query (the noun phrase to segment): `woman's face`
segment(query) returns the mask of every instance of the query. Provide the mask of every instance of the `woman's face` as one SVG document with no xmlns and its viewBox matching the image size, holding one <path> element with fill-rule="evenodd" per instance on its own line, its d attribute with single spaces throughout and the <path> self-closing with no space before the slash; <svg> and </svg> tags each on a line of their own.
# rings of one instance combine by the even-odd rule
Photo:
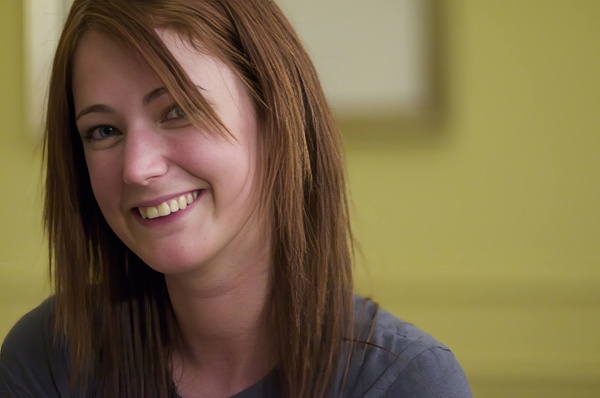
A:
<svg viewBox="0 0 600 398">
<path fill-rule="evenodd" d="M 82 39 L 75 54 L 73 64 L 73 92 L 77 127 L 81 135 L 93 191 L 102 213 L 112 229 L 126 245 L 151 267 L 166 274 L 178 274 L 200 269 L 217 275 L 230 271 L 239 272 L 266 259 L 265 226 L 258 214 L 257 123 L 254 106 L 244 86 L 231 69 L 214 57 L 201 53 L 182 43 L 176 35 L 163 31 L 163 40 L 189 76 L 212 106 L 233 137 L 225 138 L 214 132 L 200 130 L 190 124 L 161 82 L 140 58 L 100 33 L 89 32 Z"/>
</svg>

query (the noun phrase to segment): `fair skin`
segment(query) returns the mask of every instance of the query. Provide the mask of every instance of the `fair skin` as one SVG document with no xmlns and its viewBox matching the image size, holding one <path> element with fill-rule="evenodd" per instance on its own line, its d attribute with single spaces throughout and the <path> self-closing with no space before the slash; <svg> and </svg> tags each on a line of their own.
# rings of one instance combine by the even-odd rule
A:
<svg viewBox="0 0 600 398">
<path fill-rule="evenodd" d="M 150 267 L 164 274 L 180 332 L 181 341 L 173 356 L 174 378 L 183 397 L 228 397 L 249 387 L 271 370 L 275 363 L 267 308 L 270 268 L 267 222 L 259 214 L 258 163 L 258 135 L 255 109 L 246 89 L 230 68 L 216 58 L 193 49 L 169 31 L 161 31 L 161 38 L 214 109 L 233 137 L 227 138 L 213 132 L 201 130 L 190 124 L 157 77 L 141 59 L 102 34 L 88 31 L 81 40 L 73 60 L 73 93 L 78 130 L 81 136 L 93 191 L 103 215 L 117 236 Z"/>
</svg>

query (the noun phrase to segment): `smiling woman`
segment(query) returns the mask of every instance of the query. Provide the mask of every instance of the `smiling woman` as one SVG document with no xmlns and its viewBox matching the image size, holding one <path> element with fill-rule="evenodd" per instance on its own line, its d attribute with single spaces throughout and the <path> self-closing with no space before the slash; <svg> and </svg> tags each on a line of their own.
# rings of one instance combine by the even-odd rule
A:
<svg viewBox="0 0 600 398">
<path fill-rule="evenodd" d="M 379 309 L 375 303 L 352 294 L 351 241 L 340 139 L 313 66 L 289 24 L 272 0 L 236 1 L 168 0 L 148 2 L 76 0 L 72 6 L 54 58 L 49 96 L 45 144 L 47 166 L 45 212 L 55 294 L 18 323 L 5 340 L 0 357 L 0 392 L 16 396 L 189 397 L 356 397 L 363 396 L 458 397 L 471 396 L 465 376 L 450 350 L 427 334 Z"/>
</svg>

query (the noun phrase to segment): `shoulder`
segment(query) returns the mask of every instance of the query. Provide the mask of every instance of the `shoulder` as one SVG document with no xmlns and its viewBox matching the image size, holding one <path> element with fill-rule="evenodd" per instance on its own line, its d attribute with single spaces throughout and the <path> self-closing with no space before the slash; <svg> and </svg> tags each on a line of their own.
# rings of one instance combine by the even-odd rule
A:
<svg viewBox="0 0 600 398">
<path fill-rule="evenodd" d="M 4 396 L 27 397 L 60 397 L 67 387 L 67 368 L 66 351 L 60 345 L 56 345 L 52 336 L 53 302 L 51 297 L 45 301 L 18 321 L 5 338 L 0 351 L 0 391 Z"/>
<path fill-rule="evenodd" d="M 413 325 L 401 320 L 369 300 L 355 295 L 354 306 L 354 319 L 355 335 L 353 341 L 348 342 L 349 347 L 345 355 L 345 365 L 346 380 L 344 384 L 344 396 L 379 397 L 438 397 L 459 398 L 472 396 L 466 376 L 451 350 L 431 336 Z"/>
</svg>

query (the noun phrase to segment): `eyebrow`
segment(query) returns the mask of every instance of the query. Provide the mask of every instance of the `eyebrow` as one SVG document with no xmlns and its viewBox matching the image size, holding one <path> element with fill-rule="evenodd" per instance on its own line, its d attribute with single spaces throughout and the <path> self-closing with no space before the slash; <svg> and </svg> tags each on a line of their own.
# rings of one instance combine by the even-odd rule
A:
<svg viewBox="0 0 600 398">
<path fill-rule="evenodd" d="M 149 93 L 144 96 L 143 101 L 143 105 L 146 106 L 154 100 L 167 93 L 167 91 L 164 87 L 160 87 L 153 90 Z"/>
<path fill-rule="evenodd" d="M 114 109 L 109 106 L 102 104 L 95 104 L 85 108 L 77 114 L 76 119 L 77 120 L 86 115 L 92 113 L 114 113 Z M 154 89 L 144 96 L 142 103 L 145 106 L 149 105 L 150 103 L 168 92 L 164 87 L 159 87 Z"/>
</svg>

